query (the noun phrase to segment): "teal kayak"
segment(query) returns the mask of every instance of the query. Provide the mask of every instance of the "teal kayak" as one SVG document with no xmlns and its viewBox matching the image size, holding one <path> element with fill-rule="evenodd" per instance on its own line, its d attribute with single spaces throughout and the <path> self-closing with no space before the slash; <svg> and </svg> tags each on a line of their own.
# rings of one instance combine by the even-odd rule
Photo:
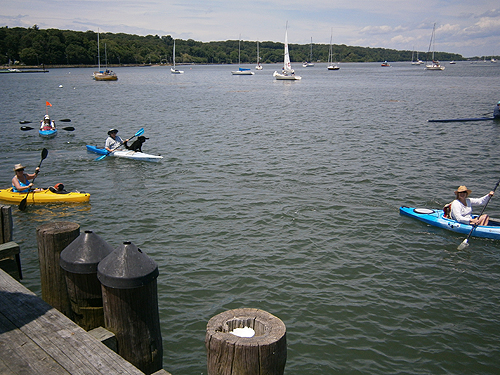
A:
<svg viewBox="0 0 500 375">
<path fill-rule="evenodd" d="M 441 209 L 415 208 L 413 207 L 401 206 L 399 210 L 401 215 L 408 216 L 433 226 L 445 229 L 458 233 L 468 235 L 473 228 L 472 225 L 460 223 L 450 218 L 444 217 L 444 211 Z M 490 219 L 488 226 L 476 226 L 470 236 L 494 239 L 500 239 L 500 221 L 495 219 Z"/>
</svg>

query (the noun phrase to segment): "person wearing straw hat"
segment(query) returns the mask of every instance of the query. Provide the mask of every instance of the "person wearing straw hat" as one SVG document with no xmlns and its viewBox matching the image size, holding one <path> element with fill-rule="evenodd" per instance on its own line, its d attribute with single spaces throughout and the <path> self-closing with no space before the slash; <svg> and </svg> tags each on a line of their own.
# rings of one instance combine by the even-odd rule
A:
<svg viewBox="0 0 500 375">
<path fill-rule="evenodd" d="M 488 225 L 489 219 L 489 215 L 484 214 L 477 218 L 472 217 L 472 206 L 478 206 L 486 204 L 490 198 L 494 195 L 494 191 L 491 191 L 486 195 L 480 198 L 470 198 L 468 197 L 472 191 L 465 186 L 459 186 L 455 193 L 456 198 L 451 205 L 451 213 L 450 211 L 451 218 L 461 223 L 480 226 Z"/>
<path fill-rule="evenodd" d="M 15 175 L 12 179 L 12 188 L 13 192 L 20 192 L 18 193 L 28 192 L 33 187 L 33 183 L 28 182 L 35 178 L 38 173 L 40 169 L 39 167 L 36 168 L 36 172 L 31 174 L 24 173 L 25 167 L 21 164 L 16 164 L 14 167 Z M 33 191 L 40 191 L 44 189 L 36 189 Z"/>
</svg>

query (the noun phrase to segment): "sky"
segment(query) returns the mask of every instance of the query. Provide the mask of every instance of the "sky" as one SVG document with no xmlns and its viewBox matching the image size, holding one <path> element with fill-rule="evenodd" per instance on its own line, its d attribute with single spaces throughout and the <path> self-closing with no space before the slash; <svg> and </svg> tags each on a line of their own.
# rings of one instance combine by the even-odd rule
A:
<svg viewBox="0 0 500 375">
<path fill-rule="evenodd" d="M 307 44 L 311 42 L 321 44 L 329 44 L 331 36 L 334 44 L 428 52 L 434 22 L 436 26 L 435 50 L 460 54 L 466 57 L 500 55 L 500 2 L 496 0 L 347 0 L 253 0 L 244 2 L 240 0 L 215 0 L 211 1 L 195 0 L 38 0 L 0 0 L 0 26 L 17 27 L 31 27 L 36 24 L 41 29 L 53 28 L 78 31 L 97 30 L 104 32 L 162 36 L 167 35 L 180 39 L 192 39 L 201 42 L 235 40 L 284 42 L 285 25 L 288 21 L 288 39 L 290 44 Z"/>
</svg>

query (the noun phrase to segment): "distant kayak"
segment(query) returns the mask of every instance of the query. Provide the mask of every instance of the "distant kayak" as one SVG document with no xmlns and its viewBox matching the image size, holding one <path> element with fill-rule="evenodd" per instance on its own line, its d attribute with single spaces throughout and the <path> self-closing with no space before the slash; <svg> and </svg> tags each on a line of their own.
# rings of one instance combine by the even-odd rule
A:
<svg viewBox="0 0 500 375">
<path fill-rule="evenodd" d="M 418 208 L 402 206 L 400 209 L 400 214 L 414 218 L 428 224 L 441 228 L 466 235 L 469 234 L 473 227 L 472 225 L 460 223 L 452 219 L 444 217 L 444 211 L 441 209 Z M 490 219 L 489 226 L 477 226 L 472 233 L 472 237 L 478 237 L 494 239 L 500 239 L 500 220 Z"/>
<path fill-rule="evenodd" d="M 40 129 L 39 131 L 39 135 L 42 137 L 47 138 L 51 138 L 56 136 L 57 134 L 57 129 L 43 130 Z"/>
<path fill-rule="evenodd" d="M 19 203 L 27 196 L 27 204 L 54 203 L 77 203 L 88 202 L 91 194 L 82 192 L 69 192 L 55 193 L 49 190 L 49 189 L 37 192 L 29 192 L 31 193 L 24 192 L 20 193 L 12 191 L 12 188 L 0 189 L 0 200 L 3 201 L 13 203 Z"/>
<path fill-rule="evenodd" d="M 143 161 L 157 162 L 164 158 L 162 156 L 154 155 L 141 152 L 137 152 L 130 150 L 125 150 L 121 151 L 115 151 L 108 156 L 115 157 Z M 86 147 L 88 151 L 100 155 L 105 155 L 109 152 L 105 149 L 96 147 L 96 146 L 87 145 Z"/>
</svg>

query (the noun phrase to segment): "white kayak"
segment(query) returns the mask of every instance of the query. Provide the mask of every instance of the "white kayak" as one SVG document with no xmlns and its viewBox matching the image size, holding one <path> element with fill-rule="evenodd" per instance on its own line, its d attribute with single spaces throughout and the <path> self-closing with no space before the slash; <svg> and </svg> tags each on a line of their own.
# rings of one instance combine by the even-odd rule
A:
<svg viewBox="0 0 500 375">
<path fill-rule="evenodd" d="M 137 152 L 130 150 L 118 150 L 109 154 L 109 156 L 129 159 L 142 161 L 157 162 L 164 158 L 159 155 L 154 155 L 141 152 Z M 95 146 L 87 145 L 87 151 L 101 155 L 107 155 L 108 151 L 105 149 L 99 148 Z"/>
</svg>

